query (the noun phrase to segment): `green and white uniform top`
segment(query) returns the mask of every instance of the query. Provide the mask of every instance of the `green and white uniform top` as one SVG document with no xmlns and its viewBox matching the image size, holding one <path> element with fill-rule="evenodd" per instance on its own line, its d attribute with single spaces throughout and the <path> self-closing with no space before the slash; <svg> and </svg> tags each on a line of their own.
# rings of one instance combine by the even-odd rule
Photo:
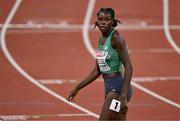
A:
<svg viewBox="0 0 180 121">
<path fill-rule="evenodd" d="M 96 60 L 99 66 L 100 70 L 102 74 L 108 74 L 116 72 L 121 72 L 122 70 L 122 62 L 118 54 L 117 50 L 112 47 L 111 44 L 111 40 L 113 33 L 117 30 L 113 29 L 112 31 L 106 39 L 105 43 L 103 44 L 101 43 L 102 39 L 102 37 L 101 35 L 99 39 L 99 43 L 98 50 L 96 52 Z"/>
</svg>

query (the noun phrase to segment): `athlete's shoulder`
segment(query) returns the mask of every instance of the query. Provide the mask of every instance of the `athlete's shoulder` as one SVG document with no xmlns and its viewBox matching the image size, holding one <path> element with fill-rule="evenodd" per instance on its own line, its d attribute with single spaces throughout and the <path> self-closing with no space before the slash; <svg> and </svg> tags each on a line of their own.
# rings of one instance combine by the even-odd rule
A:
<svg viewBox="0 0 180 121">
<path fill-rule="evenodd" d="M 115 30 L 112 36 L 112 40 L 116 43 L 116 42 L 120 43 L 118 42 L 123 43 L 124 43 L 125 40 L 123 34 L 117 30 Z"/>
</svg>

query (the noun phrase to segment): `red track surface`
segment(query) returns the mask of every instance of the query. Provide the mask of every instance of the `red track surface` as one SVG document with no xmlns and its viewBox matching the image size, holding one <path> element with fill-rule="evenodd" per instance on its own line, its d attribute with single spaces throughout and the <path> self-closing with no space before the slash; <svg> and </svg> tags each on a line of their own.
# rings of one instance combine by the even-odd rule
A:
<svg viewBox="0 0 180 121">
<path fill-rule="evenodd" d="M 70 30 L 58 29 L 29 29 L 31 28 L 19 29 L 15 27 L 8 30 L 6 34 L 6 41 L 7 47 L 13 57 L 22 68 L 31 76 L 36 80 L 47 79 L 62 79 L 67 80 L 62 84 L 43 84 L 48 88 L 62 96 L 66 97 L 68 93 L 75 85 L 89 73 L 93 66 L 94 61 L 86 49 L 83 43 L 82 33 L 81 29 Z M 81 111 L 46 93 L 21 75 L 8 61 L 4 55 L 2 49 L 0 49 L 0 119 L 6 118 L 2 116 L 26 115 L 31 117 L 24 117 L 27 119 L 50 120 L 97 120 L 95 117 L 88 115 Z M 121 30 L 125 37 L 129 48 L 134 68 L 134 77 L 180 77 L 180 56 L 171 46 L 165 37 L 163 29 L 149 29 L 141 30 L 123 29 Z M 24 0 L 21 4 L 14 17 L 11 23 L 16 24 L 25 24 L 29 23 L 38 24 L 45 24 L 49 23 L 54 24 L 66 22 L 71 25 L 82 25 L 88 4 L 88 1 L 80 0 L 53 0 L 55 1 L 45 0 L 40 1 L 32 0 Z M 107 6 L 112 7 L 116 10 L 118 18 L 126 25 L 141 25 L 143 21 L 146 25 L 162 25 L 163 17 L 162 0 L 136 0 L 132 1 L 128 0 L 113 0 L 109 1 L 105 0 L 97 1 L 91 22 L 92 25 L 96 18 L 96 13 L 100 7 Z M 180 112 L 179 108 L 168 104 L 134 87 L 134 91 L 132 99 L 129 105 L 128 119 L 133 120 L 180 120 Z M 104 99 L 103 81 L 96 81 L 82 90 L 75 99 L 75 103 L 99 115 Z M 139 84 L 166 98 L 180 104 L 180 95 L 178 94 L 180 78 L 177 79 L 167 79 L 163 82 L 160 78 L 152 82 L 136 82 Z M 178 7 L 180 0 L 171 0 L 169 4 L 170 13 L 169 14 L 171 25 L 180 25 L 180 13 Z M 15 1 L 11 0 L 0 0 L 0 24 L 4 23 Z M 95 49 L 97 46 L 97 40 L 100 33 L 95 30 L 90 32 L 90 39 Z M 180 42 L 179 29 L 173 29 L 171 32 L 173 39 L 180 48 Z M 83 114 L 83 116 L 66 116 L 62 114 Z M 76 80 L 73 84 L 71 80 Z M 35 118 L 31 115 L 37 115 Z"/>
</svg>

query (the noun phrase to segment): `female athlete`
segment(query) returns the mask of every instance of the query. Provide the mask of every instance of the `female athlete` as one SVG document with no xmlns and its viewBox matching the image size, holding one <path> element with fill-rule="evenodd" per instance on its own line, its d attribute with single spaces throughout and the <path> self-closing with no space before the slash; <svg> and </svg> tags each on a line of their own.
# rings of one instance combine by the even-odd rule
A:
<svg viewBox="0 0 180 121">
<path fill-rule="evenodd" d="M 132 75 L 132 70 L 133 72 L 132 66 L 125 40 L 121 33 L 117 30 L 115 28 L 120 21 L 116 19 L 115 18 L 115 13 L 113 9 L 111 8 L 101 8 L 97 14 L 97 20 L 95 23 L 95 27 L 97 26 L 101 32 L 102 34 L 99 38 L 99 43 L 98 48 L 96 52 L 96 59 L 94 68 L 89 75 L 74 88 L 69 94 L 67 98 L 68 101 L 72 101 L 75 96 L 78 92 L 78 91 L 92 82 L 96 79 L 102 74 L 103 80 L 104 78 L 105 94 L 105 99 L 99 119 L 100 120 L 126 120 L 126 116 L 128 109 L 127 103 L 130 99 L 132 94 L 132 89 L 130 83 Z"/>
</svg>

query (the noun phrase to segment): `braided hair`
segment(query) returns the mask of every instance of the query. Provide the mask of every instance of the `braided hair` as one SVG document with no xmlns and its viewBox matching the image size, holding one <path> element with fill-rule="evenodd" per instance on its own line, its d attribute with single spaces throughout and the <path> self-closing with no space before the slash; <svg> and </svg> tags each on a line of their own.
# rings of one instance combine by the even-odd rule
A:
<svg viewBox="0 0 180 121">
<path fill-rule="evenodd" d="M 111 17 L 113 21 L 113 25 L 111 26 L 115 27 L 119 24 L 117 23 L 122 24 L 118 19 L 115 19 L 115 13 L 113 9 L 111 8 L 101 8 L 97 13 L 97 18 L 101 12 L 110 14 Z M 94 28 L 95 29 L 97 25 L 98 27 L 97 22 L 96 20 Z"/>
</svg>

